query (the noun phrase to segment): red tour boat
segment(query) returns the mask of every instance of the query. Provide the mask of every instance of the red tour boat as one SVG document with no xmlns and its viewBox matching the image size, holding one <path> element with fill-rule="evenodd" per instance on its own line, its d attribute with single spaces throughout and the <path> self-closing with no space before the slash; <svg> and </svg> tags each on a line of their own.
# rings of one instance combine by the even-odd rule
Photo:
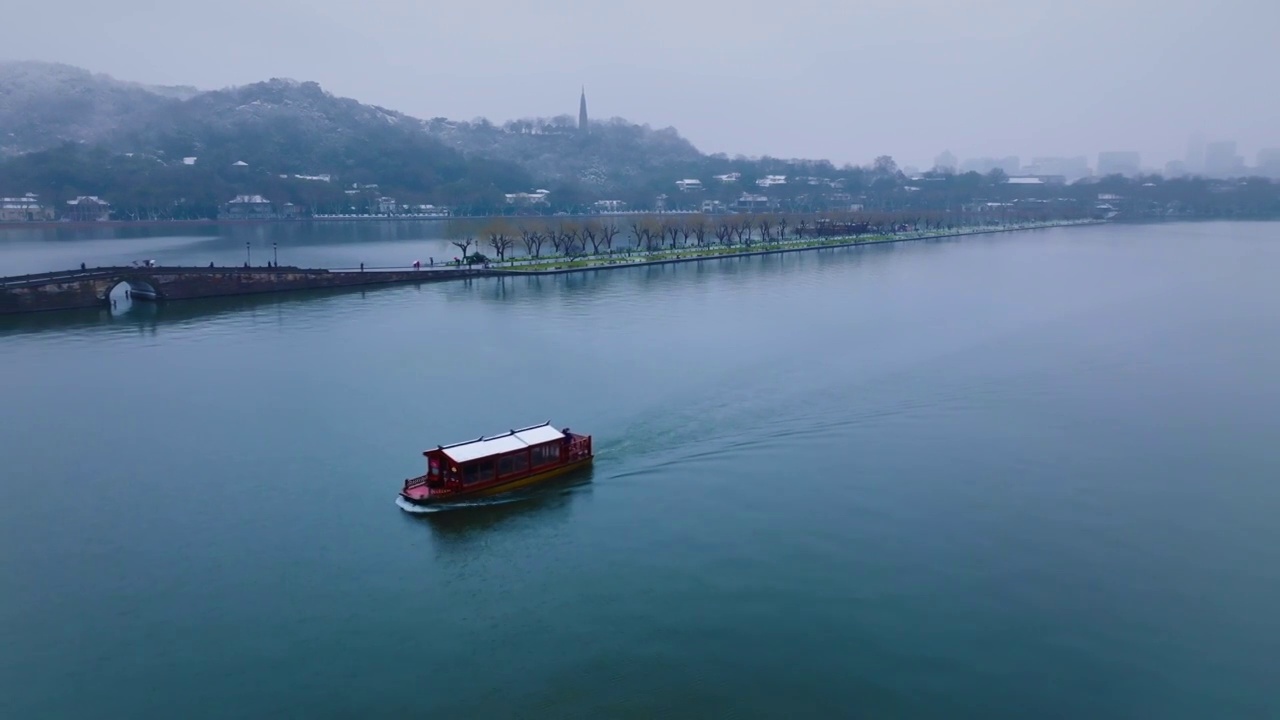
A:
<svg viewBox="0 0 1280 720">
<path fill-rule="evenodd" d="M 400 496 L 411 505 L 424 506 L 494 495 L 529 486 L 589 465 L 593 462 L 592 436 L 571 433 L 568 428 L 559 431 L 548 423 L 510 431 L 504 434 L 438 447 L 424 452 L 427 462 L 427 474 L 406 480 Z"/>
</svg>

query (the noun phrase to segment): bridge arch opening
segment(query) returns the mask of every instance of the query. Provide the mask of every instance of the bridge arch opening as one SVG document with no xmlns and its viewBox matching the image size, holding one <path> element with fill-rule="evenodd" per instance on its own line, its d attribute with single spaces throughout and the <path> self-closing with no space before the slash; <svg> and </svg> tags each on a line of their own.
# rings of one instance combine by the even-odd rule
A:
<svg viewBox="0 0 1280 720">
<path fill-rule="evenodd" d="M 153 301 L 159 298 L 154 286 L 144 280 L 133 278 L 123 278 L 115 282 L 107 292 L 107 299 L 114 310 L 126 310 L 136 302 Z"/>
</svg>

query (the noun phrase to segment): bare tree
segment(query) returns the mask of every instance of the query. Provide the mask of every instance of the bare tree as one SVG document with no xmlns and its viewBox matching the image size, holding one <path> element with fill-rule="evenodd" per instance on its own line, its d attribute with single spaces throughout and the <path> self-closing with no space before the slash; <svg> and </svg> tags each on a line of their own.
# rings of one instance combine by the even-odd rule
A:
<svg viewBox="0 0 1280 720">
<path fill-rule="evenodd" d="M 772 218 L 768 215 L 761 215 L 756 218 L 756 225 L 759 229 L 761 242 L 768 243 L 772 238 L 771 234 L 772 224 Z"/>
<path fill-rule="evenodd" d="M 641 248 L 643 240 L 648 236 L 649 232 L 647 228 L 647 219 L 637 215 L 630 223 L 630 230 L 637 248 Z"/>
<path fill-rule="evenodd" d="M 786 231 L 788 224 L 787 220 L 785 216 L 779 216 L 777 223 L 779 234 L 779 242 L 786 242 Z"/>
<path fill-rule="evenodd" d="M 520 235 L 528 256 L 536 258 L 540 256 L 541 248 L 545 238 L 541 231 L 534 227 L 527 226 L 522 224 L 519 229 Z"/>
<path fill-rule="evenodd" d="M 601 234 L 601 226 L 599 222 L 595 220 L 590 220 L 582 224 L 581 231 L 583 251 L 589 242 L 592 249 L 592 254 L 598 254 L 603 241 Z"/>
<path fill-rule="evenodd" d="M 751 237 L 752 221 L 750 217 L 744 218 L 733 224 L 732 228 L 739 244 L 743 244 L 747 246 L 751 245 Z"/>
<path fill-rule="evenodd" d="M 611 251 L 613 240 L 619 233 L 620 229 L 614 220 L 610 219 L 603 222 L 601 226 L 600 233 L 604 246 Z"/>
<path fill-rule="evenodd" d="M 705 216 L 701 215 L 695 215 L 685 224 L 685 228 L 690 231 L 695 236 L 696 244 L 700 246 L 703 245 L 707 229 L 707 220 Z"/>
<path fill-rule="evenodd" d="M 644 241 L 646 250 L 652 251 L 660 247 L 663 239 L 664 229 L 660 220 L 656 218 L 649 218 L 644 224 Z"/>
<path fill-rule="evenodd" d="M 732 244 L 733 234 L 733 229 L 729 222 L 725 220 L 721 220 L 715 227 L 714 232 L 718 242 L 723 245 L 728 246 Z"/>
<path fill-rule="evenodd" d="M 578 241 L 579 234 L 579 230 L 576 224 L 570 223 L 562 223 L 554 232 L 552 239 L 553 245 L 558 253 L 567 256 L 572 256 Z"/>
<path fill-rule="evenodd" d="M 462 260 L 469 265 L 467 249 L 474 243 L 474 238 L 468 234 L 463 240 L 451 241 L 451 244 L 459 248 L 462 256 Z"/>
<path fill-rule="evenodd" d="M 804 240 L 804 235 L 809 229 L 808 221 L 802 218 L 797 225 L 795 229 L 795 234 L 799 240 Z"/>
<path fill-rule="evenodd" d="M 669 237 L 669 244 L 672 249 L 676 248 L 677 239 L 680 233 L 680 223 L 678 219 L 671 218 L 663 221 L 661 227 L 661 231 Z"/>
<path fill-rule="evenodd" d="M 499 261 L 505 260 L 507 252 L 514 243 L 510 226 L 504 221 L 496 220 L 485 227 L 484 233 L 487 237 L 489 246 L 492 247 Z"/>
</svg>

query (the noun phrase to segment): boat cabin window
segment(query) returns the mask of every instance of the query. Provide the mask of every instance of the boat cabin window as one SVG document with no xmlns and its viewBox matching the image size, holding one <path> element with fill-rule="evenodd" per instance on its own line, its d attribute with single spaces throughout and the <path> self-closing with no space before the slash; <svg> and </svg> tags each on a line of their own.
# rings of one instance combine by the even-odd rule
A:
<svg viewBox="0 0 1280 720">
<path fill-rule="evenodd" d="M 551 444 L 532 448 L 533 465 L 536 466 L 542 465 L 556 461 L 559 457 L 559 444 Z"/>
<path fill-rule="evenodd" d="M 507 456 L 500 459 L 499 464 L 499 475 L 504 476 L 524 472 L 528 467 L 528 455 L 522 452 L 516 455 Z"/>
<path fill-rule="evenodd" d="M 489 459 L 467 464 L 463 468 L 463 484 L 470 484 L 484 482 L 494 479 L 495 475 L 495 461 L 492 459 Z"/>
</svg>

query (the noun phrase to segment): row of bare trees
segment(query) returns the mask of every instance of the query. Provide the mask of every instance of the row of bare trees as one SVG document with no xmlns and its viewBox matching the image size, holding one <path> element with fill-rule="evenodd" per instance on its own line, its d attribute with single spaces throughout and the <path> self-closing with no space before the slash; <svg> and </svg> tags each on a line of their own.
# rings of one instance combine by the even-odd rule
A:
<svg viewBox="0 0 1280 720">
<path fill-rule="evenodd" d="M 518 246 L 528 258 L 543 258 L 549 245 L 555 256 L 568 258 L 624 252 L 703 247 L 712 245 L 749 247 L 810 239 L 945 230 L 978 225 L 998 225 L 1048 219 L 1048 213 L 1001 207 L 971 211 L 836 212 L 794 216 L 773 213 L 724 215 L 672 214 L 611 216 L 582 219 L 531 218 L 527 220 L 497 219 L 453 242 L 466 259 L 473 244 L 477 254 L 482 246 L 492 250 L 492 259 L 508 261 Z"/>
</svg>

